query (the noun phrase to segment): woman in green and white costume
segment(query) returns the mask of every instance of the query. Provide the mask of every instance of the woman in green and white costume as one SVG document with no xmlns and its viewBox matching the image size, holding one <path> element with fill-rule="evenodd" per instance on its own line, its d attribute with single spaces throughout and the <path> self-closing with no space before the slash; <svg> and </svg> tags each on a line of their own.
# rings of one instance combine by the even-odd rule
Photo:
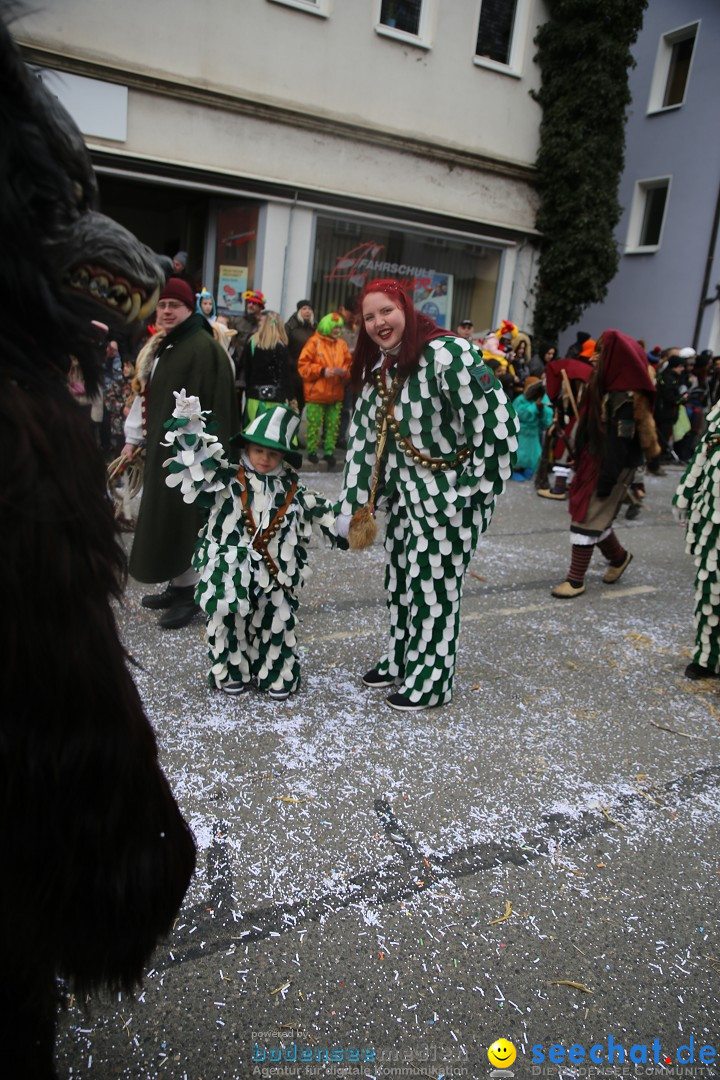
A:
<svg viewBox="0 0 720 1080">
<path fill-rule="evenodd" d="M 415 310 L 406 292 L 397 282 L 388 279 L 369 282 L 363 293 L 361 326 L 353 360 L 352 383 L 360 392 L 349 433 L 340 512 L 347 517 L 371 502 L 371 490 L 377 477 L 378 506 L 387 512 L 385 547 L 387 554 L 385 583 L 390 619 L 390 649 L 362 681 L 377 688 L 399 684 L 386 700 L 391 707 L 409 711 L 443 704 L 451 700 L 463 580 L 480 535 L 490 523 L 496 499 L 511 475 L 518 426 L 516 415 L 499 382 L 468 340 L 445 334 L 430 319 Z M 386 436 L 377 469 L 377 452 L 386 416 Z"/>
<path fill-rule="evenodd" d="M 707 414 L 705 431 L 674 495 L 673 502 L 679 517 L 686 522 L 686 551 L 692 555 L 696 566 L 694 615 L 696 635 L 695 649 L 692 660 L 685 669 L 685 675 L 694 680 L 717 677 L 720 672 L 720 571 L 718 565 L 720 549 L 720 401 Z"/>
<path fill-rule="evenodd" d="M 303 461 L 295 440 L 300 417 L 285 405 L 259 406 L 259 413 L 233 442 L 242 444 L 237 463 L 228 462 L 219 439 L 208 431 L 198 397 L 175 392 L 176 404 L 163 445 L 173 447 L 174 456 L 165 461 L 167 486 L 180 488 L 185 503 L 196 503 L 208 511 L 207 523 L 201 532 L 192 562 L 199 575 L 195 598 L 208 617 L 206 633 L 210 663 L 209 682 L 228 694 L 240 694 L 255 686 L 276 700 L 287 698 L 301 683 L 295 630 L 300 588 L 309 574 L 306 551 L 314 528 L 341 549 L 348 545 L 337 536 L 335 511 L 330 501 L 304 487 L 294 471 Z"/>
</svg>

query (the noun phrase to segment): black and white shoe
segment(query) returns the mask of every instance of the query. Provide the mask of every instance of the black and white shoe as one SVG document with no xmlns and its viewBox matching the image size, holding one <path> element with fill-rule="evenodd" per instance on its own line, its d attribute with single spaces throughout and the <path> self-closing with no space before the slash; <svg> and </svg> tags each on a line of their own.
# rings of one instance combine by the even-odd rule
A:
<svg viewBox="0 0 720 1080">
<path fill-rule="evenodd" d="M 397 679 L 388 675 L 383 675 L 375 668 L 366 673 L 361 680 L 366 686 L 379 689 L 394 685 Z"/>
<path fill-rule="evenodd" d="M 267 692 L 269 697 L 274 700 L 283 700 L 287 699 L 290 695 L 292 691 L 281 689 L 271 689 Z"/>
<path fill-rule="evenodd" d="M 398 692 L 390 695 L 386 699 L 387 704 L 392 708 L 399 711 L 416 711 L 425 710 L 431 706 L 413 703 L 407 696 Z"/>
<path fill-rule="evenodd" d="M 249 682 L 245 683 L 237 682 L 228 682 L 219 687 L 223 692 L 229 695 L 240 695 L 250 690 L 251 686 Z"/>
</svg>

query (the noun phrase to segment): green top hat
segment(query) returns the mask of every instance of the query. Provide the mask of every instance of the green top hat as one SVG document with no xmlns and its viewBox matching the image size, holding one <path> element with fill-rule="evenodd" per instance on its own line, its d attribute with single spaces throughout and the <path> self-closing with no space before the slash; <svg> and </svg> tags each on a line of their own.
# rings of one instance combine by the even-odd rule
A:
<svg viewBox="0 0 720 1080">
<path fill-rule="evenodd" d="M 260 402 L 256 416 L 244 430 L 233 437 L 232 442 L 247 442 L 260 445 L 281 452 L 292 467 L 299 468 L 302 463 L 302 455 L 297 449 L 297 432 L 300 420 L 298 413 L 286 405 L 278 404 L 265 404 Z"/>
</svg>

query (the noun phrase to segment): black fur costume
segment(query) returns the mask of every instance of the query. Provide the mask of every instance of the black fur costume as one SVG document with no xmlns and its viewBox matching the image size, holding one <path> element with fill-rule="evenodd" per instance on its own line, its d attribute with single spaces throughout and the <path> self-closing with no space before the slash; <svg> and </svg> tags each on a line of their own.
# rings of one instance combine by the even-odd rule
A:
<svg viewBox="0 0 720 1080">
<path fill-rule="evenodd" d="M 158 763 L 155 738 L 126 664 L 110 601 L 120 595 L 126 566 L 106 489 L 104 467 L 87 423 L 64 384 L 71 354 L 78 356 L 90 391 L 97 383 L 89 318 L 126 324 L 153 307 L 161 277 L 156 261 L 128 232 L 91 210 L 96 185 L 82 139 L 66 113 L 24 65 L 6 27 L 9 6 L 0 0 L 0 309 L 0 640 L 3 672 L 0 723 L 0 791 L 2 883 L 0 887 L 0 1072 L 13 1080 L 52 1078 L 57 1003 L 56 975 L 67 977 L 80 992 L 105 986 L 130 988 L 137 983 L 158 939 L 169 930 L 194 870 L 195 845 Z"/>
</svg>

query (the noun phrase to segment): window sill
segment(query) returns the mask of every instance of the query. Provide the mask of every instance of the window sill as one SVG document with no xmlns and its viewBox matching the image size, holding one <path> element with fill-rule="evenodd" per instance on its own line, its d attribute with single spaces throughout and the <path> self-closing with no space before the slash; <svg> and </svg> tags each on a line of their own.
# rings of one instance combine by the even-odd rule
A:
<svg viewBox="0 0 720 1080">
<path fill-rule="evenodd" d="M 653 254 L 659 251 L 661 245 L 656 245 L 639 247 L 627 248 L 624 253 L 626 255 L 646 255 Z"/>
<path fill-rule="evenodd" d="M 473 64 L 478 67 L 493 71 L 497 73 L 517 79 L 522 79 L 522 72 L 514 70 L 509 66 L 487 58 L 476 56 L 473 57 Z"/>
<path fill-rule="evenodd" d="M 432 47 L 430 43 L 422 40 L 416 35 L 410 34 L 404 31 L 381 24 L 375 25 L 375 32 L 380 36 L 386 37 L 399 42 L 429 51 Z"/>
<path fill-rule="evenodd" d="M 326 8 L 325 0 L 318 0 L 318 2 L 312 2 L 312 0 L 270 0 L 273 2 L 305 12 L 318 17 L 329 18 L 329 13 Z"/>
<path fill-rule="evenodd" d="M 673 104 L 674 105 L 653 107 L 649 108 L 646 114 L 647 116 L 660 115 L 678 110 L 684 106 L 684 102 Z"/>
</svg>

